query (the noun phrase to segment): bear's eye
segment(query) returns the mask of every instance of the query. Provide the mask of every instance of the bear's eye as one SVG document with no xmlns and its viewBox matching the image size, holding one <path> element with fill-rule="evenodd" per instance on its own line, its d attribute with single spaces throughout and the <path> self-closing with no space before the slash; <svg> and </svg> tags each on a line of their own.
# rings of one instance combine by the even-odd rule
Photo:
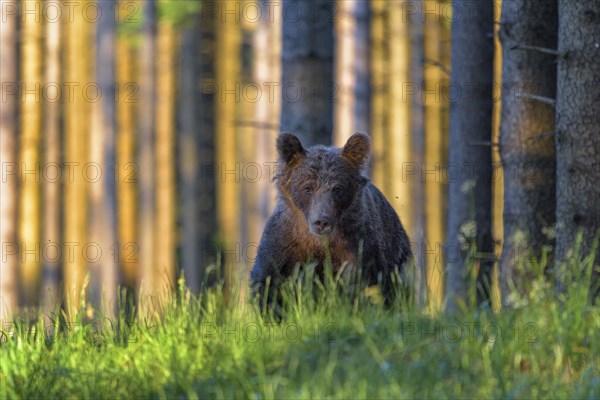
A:
<svg viewBox="0 0 600 400">
<path fill-rule="evenodd" d="M 333 196 L 340 197 L 343 193 L 343 188 L 339 186 L 337 186 L 332 189 Z"/>
<path fill-rule="evenodd" d="M 307 186 L 303 188 L 303 192 L 306 194 L 311 194 L 313 190 L 313 187 L 311 186 Z"/>
</svg>

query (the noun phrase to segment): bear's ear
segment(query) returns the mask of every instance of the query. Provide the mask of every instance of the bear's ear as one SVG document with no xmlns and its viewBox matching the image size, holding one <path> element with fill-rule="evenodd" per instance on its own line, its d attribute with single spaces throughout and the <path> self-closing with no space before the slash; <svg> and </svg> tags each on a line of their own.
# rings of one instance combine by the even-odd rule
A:
<svg viewBox="0 0 600 400">
<path fill-rule="evenodd" d="M 279 154 L 281 158 L 285 163 L 289 163 L 299 156 L 304 156 L 306 152 L 301 143 L 299 139 L 293 134 L 284 132 L 278 136 L 276 146 Z"/>
<path fill-rule="evenodd" d="M 369 136 L 363 133 L 354 133 L 348 140 L 344 146 L 341 154 L 343 158 L 347 160 L 350 164 L 359 169 L 365 166 L 366 162 L 368 159 L 370 151 L 370 141 Z"/>
</svg>

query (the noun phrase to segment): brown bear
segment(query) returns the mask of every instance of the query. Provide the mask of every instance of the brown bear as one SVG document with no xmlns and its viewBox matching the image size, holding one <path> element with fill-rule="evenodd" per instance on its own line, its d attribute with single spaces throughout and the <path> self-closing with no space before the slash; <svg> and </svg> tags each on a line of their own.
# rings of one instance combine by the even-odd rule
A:
<svg viewBox="0 0 600 400">
<path fill-rule="evenodd" d="M 379 285 L 386 302 L 390 302 L 395 294 L 407 288 L 396 279 L 402 275 L 411 256 L 409 239 L 395 211 L 383 195 L 370 181 L 365 174 L 370 152 L 370 140 L 366 134 L 358 133 L 351 136 L 343 148 L 327 147 L 319 145 L 305 149 L 297 137 L 289 133 L 282 133 L 277 140 L 277 148 L 280 158 L 278 170 L 275 179 L 278 195 L 278 202 L 265 227 L 251 274 L 253 293 L 261 299 L 259 304 L 269 305 L 282 280 L 289 279 L 294 269 L 311 262 L 322 268 L 328 264 L 335 274 L 340 267 L 360 273 L 362 285 Z M 268 299 L 264 299 L 265 287 L 269 280 Z"/>
</svg>

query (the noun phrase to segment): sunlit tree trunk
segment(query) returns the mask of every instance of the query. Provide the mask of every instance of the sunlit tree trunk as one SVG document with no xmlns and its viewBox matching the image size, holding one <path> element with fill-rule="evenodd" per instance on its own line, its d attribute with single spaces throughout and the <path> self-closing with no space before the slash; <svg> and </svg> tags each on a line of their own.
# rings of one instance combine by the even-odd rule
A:
<svg viewBox="0 0 600 400">
<path fill-rule="evenodd" d="M 156 229 L 159 233 L 155 239 L 155 253 L 157 269 L 155 273 L 155 285 L 161 304 L 167 299 L 170 291 L 174 287 L 175 273 L 175 240 L 174 236 L 175 222 L 174 196 L 175 192 L 175 165 L 173 157 L 174 151 L 175 95 L 176 83 L 174 71 L 175 51 L 177 47 L 177 39 L 171 23 L 166 20 L 161 20 L 158 27 L 157 62 L 157 99 L 155 160 L 156 164 Z"/>
<path fill-rule="evenodd" d="M 111 172 L 104 164 L 103 159 L 104 131 L 102 98 L 99 101 L 92 103 L 89 145 L 89 165 L 92 169 L 89 175 L 92 179 L 88 182 L 89 210 L 88 239 L 91 246 L 88 254 L 92 257 L 86 257 L 89 281 L 86 294 L 86 317 L 92 319 L 99 316 L 102 308 L 102 293 L 103 289 L 102 271 L 105 266 L 107 254 L 111 245 L 104 242 L 105 215 L 103 206 L 104 200 L 103 183 L 104 175 Z M 94 61 L 98 59 L 99 38 L 97 36 L 101 32 L 96 32 L 96 41 L 91 49 L 93 55 L 91 67 L 93 75 L 100 88 L 99 78 L 100 69 Z M 109 259 L 112 254 L 108 254 Z"/>
<path fill-rule="evenodd" d="M 388 170 L 385 155 L 387 150 L 385 141 L 385 137 L 388 131 L 388 116 L 389 112 L 388 101 L 388 56 L 386 44 L 386 18 L 385 1 L 374 1 L 370 3 L 371 21 L 371 38 L 370 42 L 371 54 L 370 60 L 371 74 L 371 113 L 370 132 L 372 145 L 371 166 L 371 179 L 376 186 L 385 192 L 385 178 L 388 174 Z"/>
<path fill-rule="evenodd" d="M 44 82 L 47 92 L 46 97 L 43 102 L 44 108 L 44 159 L 43 163 L 47 178 L 43 180 L 43 237 L 42 243 L 56 245 L 55 252 L 44 252 L 42 259 L 42 280 L 41 299 L 46 325 L 50 325 L 55 311 L 60 303 L 60 269 L 61 261 L 56 250 L 63 247 L 61 236 L 61 180 L 58 172 L 61 168 L 61 152 L 60 93 L 59 88 L 61 84 L 61 54 L 60 50 L 61 38 L 61 20 L 46 20 L 45 25 L 45 61 L 46 59 Z"/>
<path fill-rule="evenodd" d="M 389 126 L 386 136 L 385 146 L 389 149 L 386 155 L 389 159 L 390 168 L 389 174 L 386 178 L 389 182 L 389 189 L 383 192 L 397 212 L 407 232 L 413 232 L 412 193 L 412 181 L 415 175 L 409 175 L 410 170 L 407 166 L 411 161 L 411 105 L 410 100 L 406 95 L 406 87 L 411 84 L 410 71 L 410 35 L 409 22 L 404 11 L 405 2 L 401 1 L 388 2 L 387 26 L 389 53 L 389 101 L 387 105 L 390 109 L 389 114 Z"/>
<path fill-rule="evenodd" d="M 235 127 L 237 107 L 240 97 L 239 77 L 240 73 L 240 59 L 239 61 L 241 35 L 238 17 L 233 13 L 217 13 L 215 33 L 216 37 L 216 48 L 215 71 L 217 89 L 216 108 L 215 113 L 216 177 L 217 218 L 220 235 L 220 242 L 225 284 L 225 295 L 228 299 L 236 277 L 236 260 L 241 253 L 240 246 L 240 197 L 241 167 L 238 155 L 238 144 Z M 221 3 L 221 7 L 228 7 L 235 10 L 235 1 L 226 0 Z"/>
<path fill-rule="evenodd" d="M 252 43 L 254 50 L 254 62 L 251 69 L 248 73 L 246 85 L 253 81 L 260 88 L 258 92 L 252 91 L 246 100 L 250 100 L 260 93 L 255 104 L 244 117 L 243 121 L 254 121 L 250 126 L 251 130 L 248 134 L 241 132 L 243 138 L 247 139 L 247 145 L 241 146 L 248 150 L 245 154 L 244 162 L 247 167 L 244 176 L 244 189 L 248 195 L 241 195 L 249 200 L 245 203 L 249 206 L 245 230 L 247 235 L 243 242 L 243 260 L 248 268 L 252 266 L 265 223 L 273 209 L 276 196 L 274 186 L 271 181 L 275 168 L 277 157 L 275 150 L 275 142 L 279 129 L 279 110 L 281 90 L 274 90 L 273 83 L 280 82 L 281 70 L 281 13 L 266 0 L 261 0 L 258 4 L 261 8 L 261 18 L 252 34 Z"/>
<path fill-rule="evenodd" d="M 256 244 L 261 237 L 256 237 L 256 227 L 262 223 L 258 211 L 258 194 L 256 184 L 259 172 L 259 167 L 256 163 L 256 155 L 258 150 L 255 114 L 255 102 L 260 94 L 253 81 L 253 58 L 243 56 L 250 51 L 255 28 L 255 24 L 251 23 L 246 19 L 242 18 L 240 22 L 242 59 L 239 80 L 241 86 L 239 107 L 237 111 L 236 134 L 238 141 L 238 152 L 241 165 L 240 173 L 240 239 L 239 254 L 236 254 L 237 272 L 239 288 L 239 304 L 243 306 L 247 297 L 247 288 L 249 287 L 250 263 L 251 252 L 255 252 Z"/>
<path fill-rule="evenodd" d="M 255 127 L 255 161 L 260 173 L 258 179 L 252 181 L 249 187 L 255 194 L 251 220 L 249 224 L 247 262 L 251 264 L 254 259 L 259 241 L 266 221 L 274 208 L 276 196 L 274 186 L 271 181 L 274 174 L 277 157 L 275 149 L 275 143 L 279 128 L 279 117 L 281 97 L 281 90 L 272 90 L 274 82 L 280 82 L 281 72 L 281 13 L 274 9 L 267 0 L 261 0 L 260 5 L 262 10 L 261 19 L 256 28 L 253 39 L 255 54 L 254 71 L 253 69 L 254 80 L 262 90 L 262 95 L 257 102 L 254 113 Z"/>
<path fill-rule="evenodd" d="M 349 0 L 336 0 L 337 7 L 335 29 L 335 38 L 336 42 L 335 51 L 335 76 L 337 99 L 335 106 L 333 142 L 337 147 L 342 147 L 350 136 L 355 132 L 369 132 L 370 124 L 370 56 L 369 48 L 370 32 L 370 12 L 369 3 L 365 1 Z"/>
<path fill-rule="evenodd" d="M 449 90 L 451 83 L 452 32 L 452 19 L 444 14 L 445 7 L 451 7 L 450 3 L 440 2 L 440 9 L 442 17 L 440 21 L 441 35 L 440 58 L 440 68 L 444 68 L 444 73 L 441 74 L 440 91 L 441 102 L 440 111 L 440 119 L 442 134 L 442 161 L 441 180 L 443 187 L 442 215 L 444 218 L 442 223 L 444 239 L 436 250 L 442 253 L 440 258 L 442 275 L 443 279 L 439 282 L 443 285 L 440 294 L 441 306 L 446 292 L 446 263 L 444 247 L 447 239 L 446 235 L 447 233 L 449 209 L 449 178 L 447 171 L 449 164 L 450 120 L 450 112 L 451 104 Z"/>
<path fill-rule="evenodd" d="M 333 26 L 334 14 L 334 2 L 329 0 L 284 0 L 282 3 L 283 9 L 298 9 L 298 18 L 288 18 L 283 22 L 282 53 L 282 99 L 281 130 L 295 133 L 306 147 L 316 144 L 332 144 L 333 105 L 334 99 L 338 97 L 333 84 L 334 32 Z"/>
<path fill-rule="evenodd" d="M 2 176 L 0 180 L 1 202 L 0 213 L 2 221 L 0 228 L 1 253 L 2 257 L 0 275 L 0 323 L 10 321 L 18 305 L 18 279 L 19 257 L 17 238 L 17 186 L 19 175 L 17 144 L 18 137 L 17 104 L 19 98 L 17 78 L 18 73 L 17 44 L 17 26 L 18 6 L 16 2 L 10 1 L 3 1 L 1 15 L 3 19 L 0 29 L 0 50 L 2 54 L 0 58 L 1 93 L 3 101 L 0 110 L 0 151 Z"/>
<path fill-rule="evenodd" d="M 597 20 L 600 13 L 600 3 L 596 1 L 573 1 L 559 0 L 558 5 L 559 24 L 558 35 L 558 50 L 560 54 L 558 62 L 556 113 L 557 117 L 556 126 L 556 190 L 557 194 L 556 207 L 556 259 L 559 263 L 566 262 L 571 274 L 578 274 L 577 268 L 581 268 L 581 263 L 574 259 L 568 260 L 572 256 L 577 234 L 583 234 L 578 257 L 582 258 L 588 256 L 596 239 L 600 233 L 600 210 L 598 204 L 600 197 L 600 113 L 597 106 L 600 95 L 600 25 Z M 594 269 L 590 294 L 590 300 L 595 303 L 600 295 L 600 245 L 595 248 Z M 563 268 L 558 266 L 558 285 L 561 290 L 565 289 L 566 282 Z"/>
<path fill-rule="evenodd" d="M 523 283 L 532 277 L 526 275 L 523 267 L 532 262 L 531 257 L 539 260 L 543 249 L 553 245 L 553 241 L 547 231 L 554 225 L 556 213 L 555 206 L 555 147 L 553 137 L 547 134 L 554 131 L 554 106 L 519 96 L 536 95 L 554 99 L 556 95 L 556 57 L 536 51 L 522 49 L 518 46 L 539 46 L 556 50 L 557 42 L 557 5 L 555 1 L 531 2 L 524 0 L 503 0 L 501 34 L 503 49 L 502 110 L 500 147 L 503 165 L 504 199 L 504 240 L 501 266 L 503 303 L 508 305 L 513 285 L 517 284 L 521 291 L 525 290 Z"/>
<path fill-rule="evenodd" d="M 503 184 L 502 171 L 499 143 L 501 117 L 502 53 L 502 48 L 499 37 L 499 29 L 501 21 L 501 10 L 502 0 L 494 0 L 494 80 L 493 101 L 492 124 L 492 162 L 493 166 L 492 173 L 492 237 L 494 249 L 494 257 L 499 261 L 502 253 L 503 235 L 504 182 Z M 495 311 L 499 311 L 501 306 L 501 299 L 499 269 L 499 262 L 494 263 L 492 278 L 492 304 Z"/>
<path fill-rule="evenodd" d="M 257 27 L 254 36 L 255 59 L 254 68 L 254 80 L 262 89 L 262 95 L 257 103 L 255 108 L 256 134 L 256 160 L 261 172 L 260 179 L 253 185 L 258 197 L 256 203 L 256 224 L 249 227 L 254 231 L 250 236 L 250 241 L 257 244 L 267 219 L 273 210 L 276 196 L 274 186 L 271 181 L 277 159 L 275 144 L 279 129 L 279 117 L 281 98 L 281 91 L 275 90 L 271 91 L 274 82 L 279 82 L 281 75 L 281 14 L 272 8 L 267 0 L 262 0 L 260 4 L 263 11 L 260 22 Z"/>
<path fill-rule="evenodd" d="M 143 6 L 144 10 L 140 56 L 140 89 L 139 120 L 138 164 L 139 170 L 138 224 L 139 256 L 139 294 L 138 309 L 142 318 L 150 316 L 153 310 L 155 290 L 155 268 L 156 262 L 154 249 L 156 244 L 155 239 L 156 234 L 155 211 L 155 129 L 154 122 L 156 107 L 155 81 L 156 45 L 156 5 L 154 1 L 146 0 Z"/>
<path fill-rule="evenodd" d="M 21 259 L 20 274 L 22 290 L 21 294 L 24 305 L 30 306 L 37 305 L 40 293 L 41 239 L 40 212 L 41 202 L 41 159 L 40 155 L 41 143 L 41 123 L 42 113 L 41 106 L 42 58 L 42 19 L 38 13 L 22 13 L 21 53 L 22 95 L 20 129 L 20 166 L 22 178 L 20 188 L 19 211 L 19 240 L 21 248 Z M 22 10 L 31 10 L 40 9 L 41 5 L 39 1 L 25 1 L 21 4 Z"/>
<path fill-rule="evenodd" d="M 424 117 L 425 141 L 425 160 L 421 170 L 422 178 L 425 182 L 425 223 L 426 239 L 424 250 L 427 267 L 427 287 L 429 296 L 428 305 L 433 310 L 439 309 L 442 303 L 443 295 L 443 257 L 442 246 L 444 239 L 446 187 L 442 170 L 445 163 L 446 141 L 442 108 L 447 106 L 447 98 L 442 95 L 442 86 L 446 77 L 442 49 L 446 22 L 439 11 L 441 5 L 435 0 L 426 0 L 423 6 L 432 11 L 424 15 L 424 54 L 426 67 L 424 73 L 425 83 L 422 91 L 425 104 Z"/>
<path fill-rule="evenodd" d="M 452 36 L 452 66 L 451 79 L 454 86 L 461 94 L 452 98 L 450 114 L 449 179 L 449 213 L 446 243 L 446 291 L 447 307 L 450 312 L 456 311 L 461 303 L 476 301 L 480 303 L 488 301 L 492 267 L 491 210 L 491 151 L 490 147 L 492 123 L 493 48 L 493 4 L 491 0 L 477 2 L 453 1 Z M 470 293 L 469 277 L 477 276 L 476 293 Z M 475 271 L 468 270 L 468 265 L 474 265 Z"/>
<path fill-rule="evenodd" d="M 90 23 L 86 21 L 82 13 L 82 8 L 89 2 L 83 2 L 73 7 L 73 22 L 66 24 L 65 36 L 66 40 L 66 65 L 65 82 L 69 82 L 74 85 L 72 101 L 68 100 L 65 105 L 65 152 L 64 163 L 72 167 L 73 174 L 68 176 L 63 182 L 64 192 L 64 220 L 65 232 L 64 236 L 65 248 L 72 245 L 73 251 L 72 256 L 65 254 L 64 263 L 64 275 L 65 297 L 67 304 L 67 316 L 70 321 L 74 321 L 77 311 L 85 300 L 81 295 L 85 275 L 87 270 L 87 266 L 84 248 L 89 245 L 87 236 L 88 190 L 86 165 L 88 165 L 89 133 L 91 104 L 83 87 L 90 81 Z"/>
<path fill-rule="evenodd" d="M 131 292 L 135 288 L 138 274 L 139 248 L 137 241 L 137 183 L 139 179 L 140 171 L 135 157 L 136 141 L 136 133 L 135 112 L 139 99 L 139 84 L 135 81 L 136 73 L 136 57 L 133 57 L 132 44 L 132 38 L 121 35 L 117 40 L 117 60 L 116 71 L 119 91 L 117 105 L 117 181 L 118 213 L 118 258 L 120 262 L 123 283 Z M 121 7 L 131 3 L 127 0 L 120 0 Z"/>
</svg>

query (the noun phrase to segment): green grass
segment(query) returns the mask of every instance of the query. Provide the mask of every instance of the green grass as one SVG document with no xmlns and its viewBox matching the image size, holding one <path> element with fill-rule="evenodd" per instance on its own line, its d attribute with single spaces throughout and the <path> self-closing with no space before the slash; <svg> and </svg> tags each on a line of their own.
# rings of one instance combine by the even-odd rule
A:
<svg viewBox="0 0 600 400">
<path fill-rule="evenodd" d="M 587 303 L 588 282 L 574 280 L 560 297 L 542 277 L 530 283 L 526 295 L 521 297 L 516 308 L 498 312 L 464 308 L 458 316 L 434 315 L 401 307 L 386 309 L 362 297 L 350 302 L 347 296 L 332 295 L 331 283 L 316 288 L 317 298 L 306 294 L 315 291 L 300 284 L 288 288 L 287 295 L 291 301 L 285 317 L 279 321 L 260 314 L 251 304 L 226 308 L 221 292 L 214 290 L 197 299 L 180 289 L 160 320 L 144 323 L 137 321 L 126 328 L 123 316 L 116 325 L 75 324 L 70 330 L 61 329 L 52 338 L 44 333 L 41 323 L 27 324 L 23 322 L 5 328 L 6 335 L 0 347 L 2 385 L 0 391 L 1 398 L 257 398 L 535 398 L 596 399 L 600 397 L 600 372 L 598 348 L 600 341 L 600 310 Z"/>
</svg>

